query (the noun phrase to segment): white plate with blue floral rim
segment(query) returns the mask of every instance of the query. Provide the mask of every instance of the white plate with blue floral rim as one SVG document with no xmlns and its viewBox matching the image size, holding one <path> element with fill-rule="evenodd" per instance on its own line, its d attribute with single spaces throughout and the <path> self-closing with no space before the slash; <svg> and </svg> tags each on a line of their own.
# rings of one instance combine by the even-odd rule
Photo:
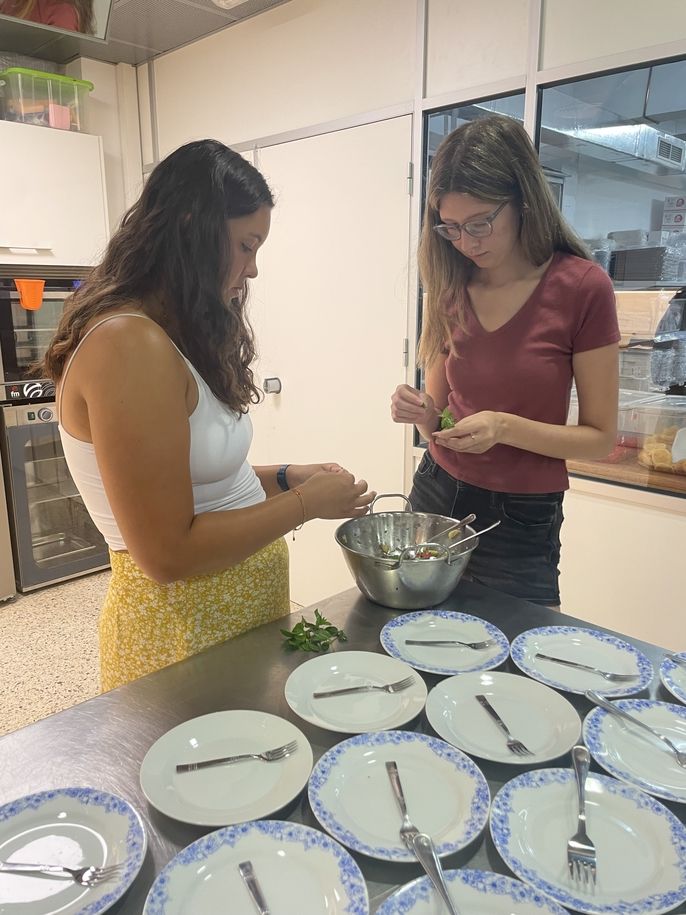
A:
<svg viewBox="0 0 686 915">
<path fill-rule="evenodd" d="M 249 859 L 271 911 L 287 915 L 367 915 L 369 909 L 366 885 L 359 867 L 349 853 L 335 841 L 318 830 L 286 821 L 261 820 L 221 829 L 199 839 L 184 849 L 161 871 L 150 890 L 145 905 L 143 915 L 208 915 L 225 911 L 235 915 L 255 915 L 255 906 L 239 874 L 238 865 Z"/>
<path fill-rule="evenodd" d="M 291 709 L 300 717 L 312 724 L 325 729 L 348 734 L 382 730 L 406 724 L 422 712 L 427 698 L 427 688 L 421 676 L 403 662 L 375 652 L 346 650 L 319 656 L 304 662 L 291 673 L 285 684 L 285 698 Z M 378 689 L 351 694 L 314 698 L 313 693 L 320 690 L 331 690 L 372 684 L 378 686 L 399 681 L 408 677 L 414 677 L 411 686 L 396 693 L 389 693 Z"/>
<path fill-rule="evenodd" d="M 66 787 L 25 796 L 0 807 L 0 861 L 57 864 L 69 867 L 104 866 L 120 863 L 127 865 L 119 877 L 92 887 L 85 887 L 64 878 L 10 874 L 0 874 L 0 912 L 23 912 L 32 915 L 95 915 L 107 910 L 121 898 L 138 874 L 146 853 L 146 835 L 139 813 L 124 798 L 90 787 Z"/>
<path fill-rule="evenodd" d="M 461 912 L 471 915 L 567 915 L 566 910 L 553 901 L 520 881 L 492 872 L 473 869 L 444 871 L 450 897 Z M 428 877 L 420 877 L 402 887 L 385 900 L 375 915 L 435 915 L 446 911 Z"/>
<path fill-rule="evenodd" d="M 431 609 L 401 615 L 388 622 L 381 630 L 380 639 L 382 646 L 388 654 L 405 662 L 417 670 L 447 676 L 474 671 L 489 670 L 497 667 L 507 659 L 509 651 L 509 642 L 502 631 L 490 623 L 478 617 L 464 613 Z M 457 640 L 465 642 L 493 641 L 492 645 L 482 649 L 473 649 L 461 646 L 418 646 L 405 644 L 409 640 Z"/>
<path fill-rule="evenodd" d="M 663 799 L 679 803 L 686 803 L 686 768 L 679 766 L 672 752 L 656 738 L 597 707 L 588 714 L 584 722 L 583 731 L 584 742 L 597 762 L 612 775 Z M 641 699 L 623 699 L 612 704 L 632 715 L 670 740 L 679 748 L 686 748 L 686 707 L 657 701 Z"/>
<path fill-rule="evenodd" d="M 553 689 L 521 675 L 495 671 L 462 674 L 442 680 L 430 691 L 425 710 L 428 721 L 439 736 L 468 754 L 500 763 L 529 767 L 561 757 L 578 741 L 581 731 L 581 719 L 570 702 Z M 474 697 L 479 694 L 485 695 L 514 735 L 531 751 L 531 755 L 519 756 L 508 751 L 505 737 Z"/>
<path fill-rule="evenodd" d="M 573 770 L 553 768 L 522 773 L 504 785 L 493 800 L 490 821 L 491 834 L 497 850 L 507 865 L 518 877 L 567 908 L 589 915 L 657 915 L 671 911 L 686 899 L 686 828 L 670 810 L 645 792 L 608 776 L 591 773 L 586 782 L 587 828 L 597 850 L 597 885 L 578 883 L 569 876 L 566 857 L 566 841 L 577 831 L 577 789 Z"/>
<path fill-rule="evenodd" d="M 583 694 L 589 689 L 609 697 L 632 695 L 646 688 L 652 680 L 654 673 L 652 664 L 644 654 L 631 644 L 610 634 L 589 628 L 564 626 L 552 626 L 530 629 L 520 634 L 512 642 L 510 652 L 513 661 L 524 673 L 551 687 L 572 693 Z M 572 661 L 613 673 L 635 675 L 635 679 L 625 682 L 610 682 L 599 674 L 571 667 L 558 662 L 534 657 L 539 652 L 564 660 Z"/>
<path fill-rule="evenodd" d="M 686 703 L 686 652 L 680 652 L 665 657 L 660 666 L 660 679 L 665 688 L 676 698 L 681 702 Z"/>
<path fill-rule="evenodd" d="M 279 811 L 295 798 L 305 786 L 312 768 L 313 756 L 311 745 L 303 733 L 294 724 L 278 716 L 255 710 L 228 710 L 209 714 L 186 721 L 162 735 L 149 749 L 142 763 L 140 774 L 141 787 L 148 801 L 161 812 L 180 821 L 201 826 L 224 826 L 264 817 Z M 257 753 L 280 746 L 297 740 L 296 750 L 288 757 L 271 762 L 255 759 L 188 772 L 177 772 L 175 765 L 245 753 Z"/>
<path fill-rule="evenodd" d="M 489 788 L 483 774 L 469 757 L 442 740 L 421 734 L 403 731 L 385 731 L 360 735 L 341 742 L 325 753 L 315 766 L 308 787 L 309 801 L 315 816 L 322 826 L 341 843 L 355 851 L 377 859 L 402 862 L 415 860 L 400 838 L 401 819 L 385 765 L 387 761 L 396 760 L 410 818 L 418 828 L 432 837 L 439 856 L 445 856 L 462 849 L 479 836 L 487 821 L 490 798 Z"/>
</svg>

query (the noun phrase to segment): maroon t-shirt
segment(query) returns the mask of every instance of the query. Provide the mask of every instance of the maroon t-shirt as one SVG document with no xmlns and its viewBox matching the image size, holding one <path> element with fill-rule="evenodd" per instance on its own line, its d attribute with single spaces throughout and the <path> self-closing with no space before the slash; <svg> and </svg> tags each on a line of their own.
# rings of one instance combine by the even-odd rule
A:
<svg viewBox="0 0 686 915">
<path fill-rule="evenodd" d="M 565 425 L 573 377 L 572 358 L 574 354 L 617 343 L 620 338 L 613 287 L 607 274 L 595 263 L 572 255 L 556 253 L 533 293 L 518 312 L 499 329 L 489 332 L 484 329 L 470 306 L 466 308 L 465 331 L 456 329 L 453 335 L 455 352 L 446 358 L 446 374 L 450 386 L 449 407 L 457 420 L 484 410 L 505 412 L 549 424 Z M 565 490 L 569 486 L 565 461 L 498 444 L 482 454 L 458 453 L 430 443 L 430 451 L 437 463 L 458 480 L 490 490 L 511 493 L 547 493 Z"/>
<path fill-rule="evenodd" d="M 27 20 L 60 28 L 77 31 L 79 30 L 79 19 L 77 11 L 71 3 L 58 0 L 37 0 L 36 4 L 28 15 Z M 19 7 L 19 0 L 0 0 L 0 13 L 17 16 Z"/>
</svg>

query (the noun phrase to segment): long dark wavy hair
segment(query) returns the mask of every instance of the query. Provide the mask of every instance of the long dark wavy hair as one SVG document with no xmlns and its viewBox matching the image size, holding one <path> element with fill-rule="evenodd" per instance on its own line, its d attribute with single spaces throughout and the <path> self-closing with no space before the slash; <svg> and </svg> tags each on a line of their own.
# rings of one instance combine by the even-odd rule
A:
<svg viewBox="0 0 686 915">
<path fill-rule="evenodd" d="M 553 197 L 535 149 L 523 126 L 513 118 L 502 115 L 489 115 L 460 126 L 442 141 L 433 160 L 418 255 L 418 264 L 426 301 L 419 351 L 419 363 L 427 367 L 444 352 L 453 326 L 464 326 L 464 312 L 468 284 L 475 268 L 472 262 L 432 229 L 441 222 L 439 211 L 441 198 L 451 192 L 466 194 L 489 203 L 511 202 L 520 214 L 520 241 L 524 254 L 532 265 L 540 266 L 558 250 L 590 260 L 590 253 L 583 242 L 565 221 Z"/>
<path fill-rule="evenodd" d="M 239 154 L 216 140 L 199 140 L 180 147 L 154 168 L 137 203 L 127 212 L 109 244 L 104 259 L 65 303 L 65 311 L 38 371 L 57 382 L 62 376 L 65 364 L 83 336 L 88 323 L 98 315 L 129 304 L 146 312 L 146 301 L 153 299 L 162 305 L 161 316 L 156 310 L 153 316 L 205 380 L 215 395 L 235 412 L 244 412 L 261 398 L 250 367 L 255 357 L 254 335 L 245 312 L 247 285 L 238 297 L 228 300 L 226 290 L 230 269 L 229 219 L 251 215 L 263 206 L 273 207 L 273 196 L 262 174 Z"/>
</svg>

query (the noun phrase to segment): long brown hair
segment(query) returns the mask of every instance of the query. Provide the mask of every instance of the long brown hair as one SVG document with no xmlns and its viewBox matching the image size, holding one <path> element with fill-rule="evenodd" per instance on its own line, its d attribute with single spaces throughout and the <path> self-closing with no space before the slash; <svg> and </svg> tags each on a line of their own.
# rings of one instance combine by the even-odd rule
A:
<svg viewBox="0 0 686 915">
<path fill-rule="evenodd" d="M 78 16 L 79 26 L 79 32 L 86 34 L 94 34 L 95 26 L 95 22 L 93 10 L 93 0 L 67 0 L 76 10 Z M 28 19 L 39 1 L 37 0 L 15 0 L 14 11 L 12 14 L 18 18 Z"/>
<path fill-rule="evenodd" d="M 536 266 L 543 264 L 557 250 L 588 259 L 590 255 L 584 244 L 564 220 L 556 204 L 528 134 L 516 120 L 502 115 L 491 115 L 460 126 L 442 141 L 433 160 L 418 254 L 419 269 L 425 297 L 419 355 L 419 363 L 426 367 L 444 352 L 454 325 L 463 326 L 466 291 L 473 269 L 473 263 L 458 251 L 450 241 L 439 236 L 432 228 L 441 222 L 438 210 L 442 196 L 452 192 L 466 194 L 489 203 L 511 202 L 521 213 L 520 241 L 526 258 Z"/>
<path fill-rule="evenodd" d="M 181 147 L 155 166 L 137 203 L 128 212 L 110 242 L 104 258 L 69 299 L 39 371 L 57 382 L 62 376 L 66 362 L 84 334 L 86 326 L 95 316 L 128 304 L 146 310 L 146 301 L 152 297 L 162 304 L 162 316 L 153 315 L 209 385 L 214 394 L 236 412 L 246 412 L 248 404 L 261 398 L 250 367 L 255 355 L 254 336 L 245 312 L 247 288 L 229 302 L 225 291 L 230 271 L 229 219 L 250 215 L 263 206 L 273 207 L 273 197 L 262 174 L 236 152 L 215 140 L 199 140 Z"/>
</svg>

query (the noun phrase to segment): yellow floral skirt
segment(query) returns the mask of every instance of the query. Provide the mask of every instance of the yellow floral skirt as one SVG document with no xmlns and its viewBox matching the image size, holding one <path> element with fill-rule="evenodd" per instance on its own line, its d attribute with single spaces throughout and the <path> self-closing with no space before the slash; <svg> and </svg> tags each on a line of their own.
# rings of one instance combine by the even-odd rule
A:
<svg viewBox="0 0 686 915">
<path fill-rule="evenodd" d="M 288 562 L 288 546 L 282 537 L 239 564 L 217 574 L 204 575 L 163 585 L 155 582 L 145 575 L 126 552 L 110 552 L 112 575 L 99 623 L 101 689 L 107 691 L 190 656 L 210 646 L 236 636 L 243 632 L 286 615 L 290 612 Z"/>
</svg>

